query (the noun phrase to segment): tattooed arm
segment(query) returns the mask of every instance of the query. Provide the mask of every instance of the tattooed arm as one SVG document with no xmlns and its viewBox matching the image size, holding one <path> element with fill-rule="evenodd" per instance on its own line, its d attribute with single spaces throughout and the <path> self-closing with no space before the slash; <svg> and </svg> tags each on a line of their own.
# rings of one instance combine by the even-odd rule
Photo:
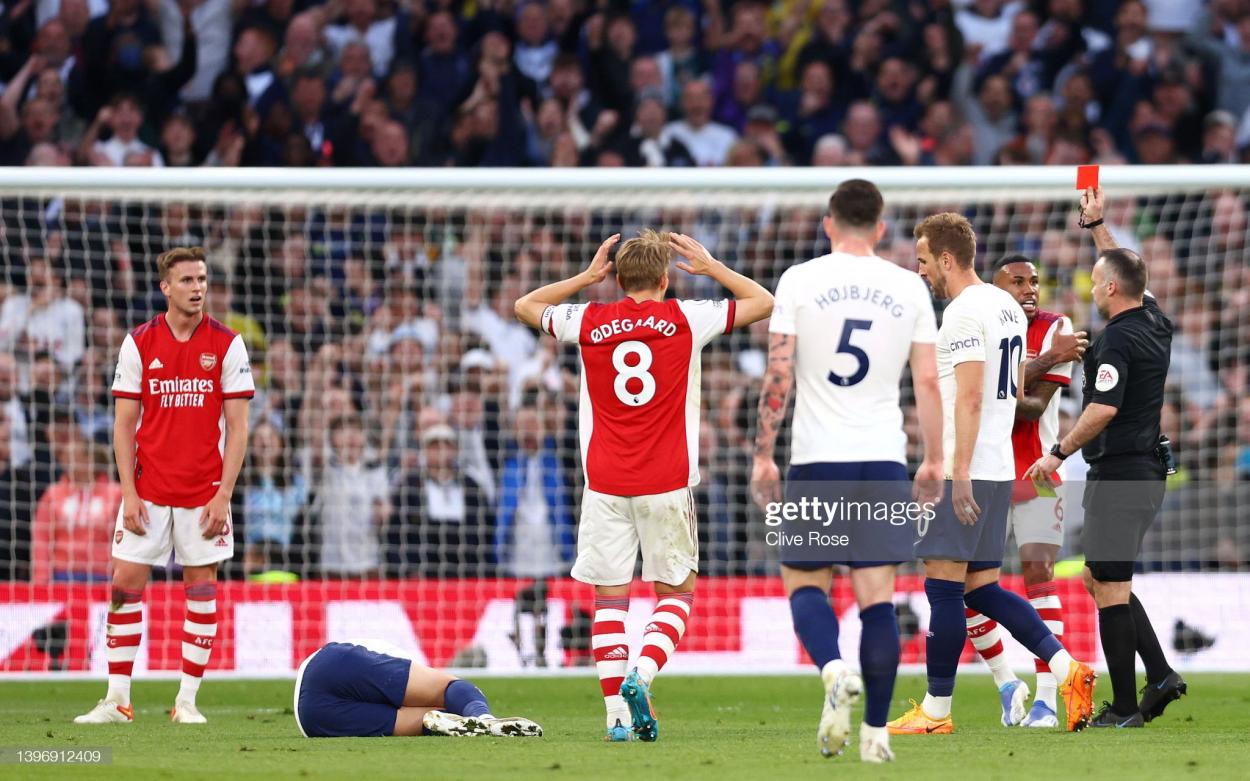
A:
<svg viewBox="0 0 1250 781">
<path fill-rule="evenodd" d="M 752 495 L 756 503 L 761 506 L 780 499 L 780 473 L 774 457 L 775 444 L 781 424 L 784 420 L 794 379 L 794 356 L 797 337 L 789 334 L 771 333 L 770 337 L 767 366 L 758 408 L 758 416 L 752 475 Z"/>
</svg>

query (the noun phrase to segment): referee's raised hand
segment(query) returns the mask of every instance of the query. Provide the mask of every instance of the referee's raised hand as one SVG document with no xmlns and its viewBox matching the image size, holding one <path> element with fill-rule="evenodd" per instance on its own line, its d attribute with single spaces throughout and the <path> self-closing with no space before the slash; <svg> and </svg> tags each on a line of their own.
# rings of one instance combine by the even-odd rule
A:
<svg viewBox="0 0 1250 781">
<path fill-rule="evenodd" d="M 1089 223 L 1096 222 L 1103 219 L 1103 193 L 1100 187 L 1086 188 L 1081 198 L 1080 204 L 1084 223 Z"/>
</svg>

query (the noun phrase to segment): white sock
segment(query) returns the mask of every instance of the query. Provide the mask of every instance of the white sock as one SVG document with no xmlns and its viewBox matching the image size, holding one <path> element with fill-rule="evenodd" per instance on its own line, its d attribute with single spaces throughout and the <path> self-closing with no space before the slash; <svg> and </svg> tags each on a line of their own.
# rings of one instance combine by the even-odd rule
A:
<svg viewBox="0 0 1250 781">
<path fill-rule="evenodd" d="M 860 736 L 861 743 L 875 740 L 888 742 L 888 730 L 886 726 L 876 727 L 872 726 L 865 723 L 861 723 Z"/>
<path fill-rule="evenodd" d="M 1002 640 L 1003 633 L 996 621 L 968 608 L 966 620 L 967 631 L 972 645 L 990 669 L 996 686 L 1001 689 L 1004 685 L 1018 679 L 1008 663 Z"/>
<path fill-rule="evenodd" d="M 1062 648 L 1047 661 L 1048 666 L 1051 672 L 1059 682 L 1067 679 L 1070 667 L 1074 660 L 1066 650 Z"/>
<path fill-rule="evenodd" d="M 105 700 L 113 702 L 123 707 L 128 707 L 131 703 L 131 675 L 114 675 L 110 674 L 108 677 L 108 688 Z"/>
<path fill-rule="evenodd" d="M 609 728 L 613 727 L 618 721 L 624 726 L 629 727 L 632 721 L 628 707 L 621 696 L 618 694 L 604 697 L 606 709 L 606 726 Z"/>
<path fill-rule="evenodd" d="M 1035 700 L 1043 702 L 1049 706 L 1055 712 L 1057 705 L 1057 687 L 1056 678 L 1054 674 L 1047 672 L 1044 673 L 1040 672 L 1037 675 L 1037 688 Z"/>
<path fill-rule="evenodd" d="M 951 715 L 953 696 L 944 696 L 936 697 L 927 693 L 921 705 L 923 712 L 933 719 L 942 719 Z"/>
<path fill-rule="evenodd" d="M 827 677 L 834 678 L 847 668 L 845 660 L 840 659 L 834 659 L 827 663 L 821 670 L 822 681 Z"/>
<path fill-rule="evenodd" d="M 181 677 L 181 682 L 179 691 L 175 698 L 176 702 L 183 702 L 195 704 L 198 690 L 202 681 L 202 677 L 190 675 L 184 673 Z"/>
</svg>

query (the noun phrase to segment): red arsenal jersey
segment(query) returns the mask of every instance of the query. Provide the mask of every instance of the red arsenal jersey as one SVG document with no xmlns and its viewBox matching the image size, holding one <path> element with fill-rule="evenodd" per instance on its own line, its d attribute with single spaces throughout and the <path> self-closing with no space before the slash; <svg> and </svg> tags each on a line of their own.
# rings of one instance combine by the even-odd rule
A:
<svg viewBox="0 0 1250 781">
<path fill-rule="evenodd" d="M 162 313 L 127 335 L 121 348 L 112 390 L 114 397 L 140 400 L 141 414 L 136 440 L 135 484 L 140 498 L 158 505 L 188 508 L 202 507 L 215 495 L 221 483 L 225 437 L 224 399 L 253 397 L 254 386 L 246 349 L 239 335 L 206 314 L 187 342 L 176 340 Z"/>
<path fill-rule="evenodd" d="M 1012 440 L 1017 480 L 1013 492 L 1013 502 L 1027 501 L 1038 495 L 1032 481 L 1022 479 L 1024 472 L 1058 441 L 1059 399 L 1063 388 L 1069 387 L 1073 366 L 1072 362 L 1054 366 L 1041 379 L 1060 385 L 1040 419 L 1033 421 L 1016 419 L 1012 433 Z M 1071 334 L 1073 330 L 1070 320 L 1062 315 L 1039 310 L 1027 328 L 1026 356 L 1029 361 L 1049 350 L 1057 333 Z M 1057 473 L 1051 477 L 1057 485 L 1060 481 Z"/>
<path fill-rule="evenodd" d="M 736 307 L 734 300 L 698 301 L 671 300 L 638 302 L 628 297 L 616 302 L 549 306 L 542 315 L 542 329 L 562 341 L 579 344 L 582 367 L 579 430 L 587 486 L 596 492 L 619 496 L 652 495 L 697 485 L 700 408 L 701 350 L 714 336 L 731 331 Z"/>
</svg>

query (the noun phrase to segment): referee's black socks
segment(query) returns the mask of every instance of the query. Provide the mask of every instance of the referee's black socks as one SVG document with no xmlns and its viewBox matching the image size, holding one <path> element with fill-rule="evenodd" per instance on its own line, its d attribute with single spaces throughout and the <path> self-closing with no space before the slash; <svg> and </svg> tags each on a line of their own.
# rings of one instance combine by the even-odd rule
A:
<svg viewBox="0 0 1250 781">
<path fill-rule="evenodd" d="M 1144 607 L 1135 594 L 1130 594 L 1130 602 L 1136 633 L 1136 652 L 1142 659 L 1146 670 L 1147 682 L 1153 684 L 1160 682 L 1173 672 L 1166 658 Z"/>
<path fill-rule="evenodd" d="M 1129 716 L 1138 710 L 1135 664 L 1138 641 L 1133 609 L 1130 604 L 1120 604 L 1100 608 L 1098 612 L 1100 636 L 1112 686 L 1114 698 L 1111 703 L 1111 710 L 1118 715 Z"/>
</svg>

